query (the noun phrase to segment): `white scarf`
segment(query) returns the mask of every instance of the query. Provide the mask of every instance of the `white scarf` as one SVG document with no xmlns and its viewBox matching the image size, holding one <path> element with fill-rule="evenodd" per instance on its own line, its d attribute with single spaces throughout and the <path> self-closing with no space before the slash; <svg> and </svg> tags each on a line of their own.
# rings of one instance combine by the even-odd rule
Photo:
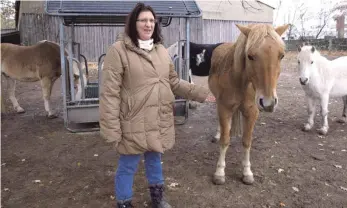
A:
<svg viewBox="0 0 347 208">
<path fill-rule="evenodd" d="M 148 51 L 152 50 L 153 46 L 153 39 L 150 39 L 145 41 L 138 39 L 140 49 L 141 47 L 141 49 L 150 50 Z"/>
</svg>

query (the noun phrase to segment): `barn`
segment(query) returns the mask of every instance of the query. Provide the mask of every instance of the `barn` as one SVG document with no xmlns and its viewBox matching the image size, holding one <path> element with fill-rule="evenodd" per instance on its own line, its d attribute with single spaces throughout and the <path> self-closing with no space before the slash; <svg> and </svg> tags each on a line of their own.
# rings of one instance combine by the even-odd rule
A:
<svg viewBox="0 0 347 208">
<path fill-rule="evenodd" d="M 217 1 L 195 0 L 202 13 L 201 17 L 190 20 L 190 38 L 192 42 L 201 43 L 215 43 L 225 41 L 235 41 L 239 32 L 234 24 L 246 24 L 259 22 L 272 24 L 273 18 L 273 12 L 274 8 L 266 4 L 262 1 L 229 1 L 223 0 Z M 20 32 L 21 42 L 24 45 L 31 45 L 41 40 L 45 39 L 59 42 L 59 21 L 58 17 L 48 15 L 45 10 L 46 1 L 20 1 L 19 14 L 19 20 L 18 27 Z M 123 31 L 124 27 L 103 27 L 91 26 L 89 27 L 80 27 L 75 29 L 76 42 L 81 43 L 81 53 L 85 55 L 89 61 L 97 61 L 99 56 L 105 52 L 108 46 L 114 42 L 118 33 Z M 163 34 L 165 40 L 164 45 L 168 46 L 185 37 L 185 18 L 173 18 L 170 25 L 162 28 Z"/>
</svg>

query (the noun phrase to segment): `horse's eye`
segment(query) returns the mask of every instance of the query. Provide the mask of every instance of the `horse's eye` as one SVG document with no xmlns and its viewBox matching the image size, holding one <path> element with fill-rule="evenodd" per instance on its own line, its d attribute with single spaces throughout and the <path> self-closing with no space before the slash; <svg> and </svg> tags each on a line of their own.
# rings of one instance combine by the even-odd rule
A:
<svg viewBox="0 0 347 208">
<path fill-rule="evenodd" d="M 298 59 L 298 64 L 300 64 L 300 61 Z"/>
<path fill-rule="evenodd" d="M 254 58 L 250 55 L 248 55 L 248 59 L 250 60 L 254 60 Z"/>
<path fill-rule="evenodd" d="M 311 64 L 313 64 L 313 61 L 311 61 Z"/>
</svg>

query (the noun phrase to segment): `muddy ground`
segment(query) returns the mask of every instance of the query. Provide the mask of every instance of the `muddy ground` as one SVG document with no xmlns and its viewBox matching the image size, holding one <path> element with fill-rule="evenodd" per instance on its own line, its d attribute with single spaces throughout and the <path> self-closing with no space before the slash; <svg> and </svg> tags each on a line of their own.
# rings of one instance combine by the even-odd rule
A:
<svg viewBox="0 0 347 208">
<path fill-rule="evenodd" d="M 342 99 L 331 99 L 329 119 L 330 129 L 327 136 L 319 136 L 316 130 L 304 133 L 301 128 L 307 117 L 304 95 L 299 83 L 295 68 L 296 62 L 293 54 L 286 56 L 282 64 L 282 71 L 278 85 L 279 107 L 273 114 L 261 113 L 256 125 L 251 153 L 251 162 L 255 180 L 254 185 L 246 185 L 241 182 L 242 172 L 241 157 L 242 145 L 240 140 L 234 138 L 227 153 L 226 170 L 226 184 L 218 186 L 213 184 L 211 178 L 215 170 L 219 152 L 218 144 L 210 143 L 216 128 L 216 118 L 215 103 L 211 102 L 200 104 L 196 110 L 189 110 L 189 120 L 183 125 L 176 125 L 176 144 L 173 149 L 163 155 L 163 165 L 167 188 L 166 195 L 173 207 L 186 208 L 234 207 L 239 208 L 249 207 L 264 208 L 270 207 L 313 208 L 338 208 L 347 207 L 347 125 L 340 124 L 335 121 L 342 113 Z M 29 208 L 60 208 L 64 207 L 75 208 L 90 208 L 115 207 L 114 192 L 114 173 L 117 166 L 118 155 L 111 146 L 101 139 L 98 132 L 80 133 L 71 133 L 63 127 L 61 89 L 59 80 L 53 87 L 53 109 L 60 113 L 58 119 L 46 120 L 39 83 L 18 83 L 16 94 L 21 105 L 27 112 L 23 114 L 16 114 L 12 111 L 2 115 L 1 134 L 1 199 L 2 207 L 11 208 L 24 207 Z M 135 178 L 134 193 L 134 203 L 136 207 L 147 207 L 150 201 L 144 171 L 144 166 L 142 162 Z M 195 83 L 206 84 L 207 79 L 194 77 Z M 318 115 L 315 130 L 321 123 L 321 119 Z"/>
</svg>

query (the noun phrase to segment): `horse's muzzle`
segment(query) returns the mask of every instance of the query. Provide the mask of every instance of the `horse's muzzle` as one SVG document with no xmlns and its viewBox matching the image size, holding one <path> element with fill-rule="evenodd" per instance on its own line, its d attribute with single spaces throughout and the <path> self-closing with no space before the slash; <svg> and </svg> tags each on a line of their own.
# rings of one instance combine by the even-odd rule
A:
<svg viewBox="0 0 347 208">
<path fill-rule="evenodd" d="M 306 85 L 308 82 L 308 78 L 299 78 L 300 84 L 302 85 Z"/>
<path fill-rule="evenodd" d="M 266 112 L 274 112 L 274 110 L 276 106 L 278 103 L 278 99 L 276 98 L 269 99 L 261 98 L 259 100 L 259 104 L 262 109 L 259 110 L 264 110 Z"/>
</svg>

